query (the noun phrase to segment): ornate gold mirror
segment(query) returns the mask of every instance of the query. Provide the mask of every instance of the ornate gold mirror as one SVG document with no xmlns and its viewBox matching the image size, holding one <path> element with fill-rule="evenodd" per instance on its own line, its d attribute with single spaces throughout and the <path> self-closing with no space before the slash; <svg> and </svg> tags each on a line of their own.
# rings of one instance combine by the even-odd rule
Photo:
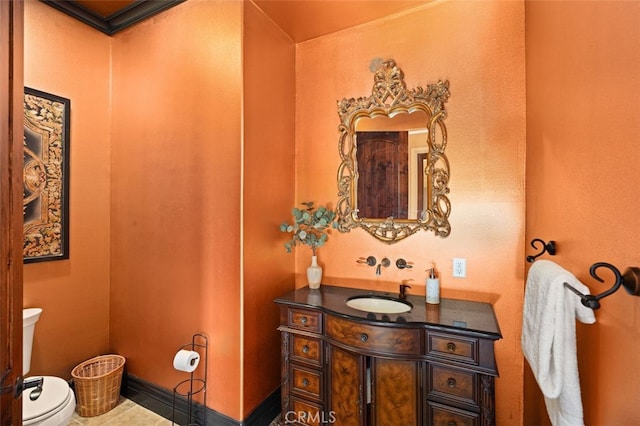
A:
<svg viewBox="0 0 640 426">
<path fill-rule="evenodd" d="M 392 243 L 403 239 L 423 229 L 443 238 L 450 234 L 449 214 L 451 205 L 448 198 L 449 164 L 445 153 L 447 134 L 444 120 L 447 115 L 444 105 L 449 98 L 449 81 L 444 81 L 407 91 L 403 72 L 392 59 L 381 63 L 374 76 L 374 82 L 371 97 L 344 99 L 338 102 L 339 126 L 339 151 L 341 162 L 338 172 L 337 228 L 343 233 L 359 226 L 381 241 Z"/>
</svg>

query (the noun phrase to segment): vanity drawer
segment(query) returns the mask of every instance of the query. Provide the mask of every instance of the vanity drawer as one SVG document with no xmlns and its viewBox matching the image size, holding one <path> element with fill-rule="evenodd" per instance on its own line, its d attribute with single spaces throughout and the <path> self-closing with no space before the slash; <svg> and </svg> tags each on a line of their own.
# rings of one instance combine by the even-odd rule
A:
<svg viewBox="0 0 640 426">
<path fill-rule="evenodd" d="M 323 353 L 322 348 L 322 343 L 319 339 L 309 338 L 292 334 L 291 335 L 291 342 L 292 352 L 291 359 L 297 361 L 301 361 L 311 363 L 318 366 L 321 366 L 323 361 L 322 356 Z"/>
<path fill-rule="evenodd" d="M 308 310 L 290 308 L 288 311 L 288 325 L 293 328 L 319 333 L 322 332 L 322 313 Z"/>
<path fill-rule="evenodd" d="M 479 344 L 478 339 L 459 336 L 454 336 L 446 334 L 434 332 L 427 332 L 426 343 L 426 354 L 452 360 L 478 365 L 478 352 Z"/>
<path fill-rule="evenodd" d="M 437 426 L 480 426 L 481 422 L 480 415 L 475 413 L 457 409 L 436 403 L 428 402 L 428 417 L 427 424 Z"/>
<path fill-rule="evenodd" d="M 285 413 L 283 413 L 283 423 L 287 425 L 317 426 L 328 423 L 324 421 L 325 417 L 322 405 L 306 401 L 292 396 L 289 403 L 289 410 Z"/>
<path fill-rule="evenodd" d="M 396 354 L 402 354 L 419 355 L 421 352 L 421 330 L 409 329 L 395 328 L 362 324 L 352 321 L 337 318 L 332 316 L 328 316 L 326 325 L 327 329 L 327 336 L 335 340 L 344 344 L 359 348 L 363 348 L 378 352 L 386 352 Z"/>
<path fill-rule="evenodd" d="M 320 401 L 322 395 L 323 381 L 322 372 L 291 364 L 289 376 L 291 380 L 291 392 L 302 396 Z"/>
<path fill-rule="evenodd" d="M 474 406 L 478 406 L 478 395 L 476 389 L 477 376 L 476 373 L 464 370 L 432 363 L 428 363 L 429 372 L 427 392 L 427 397 L 439 397 Z"/>
</svg>

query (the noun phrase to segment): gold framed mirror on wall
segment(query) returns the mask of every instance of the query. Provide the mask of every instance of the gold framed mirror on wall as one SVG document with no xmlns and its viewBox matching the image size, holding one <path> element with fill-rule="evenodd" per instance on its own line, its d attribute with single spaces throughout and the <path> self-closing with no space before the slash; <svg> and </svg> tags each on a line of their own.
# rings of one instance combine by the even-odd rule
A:
<svg viewBox="0 0 640 426">
<path fill-rule="evenodd" d="M 338 175 L 337 229 L 343 233 L 360 227 L 379 240 L 388 243 L 397 242 L 421 230 L 431 231 L 443 238 L 450 234 L 451 228 L 448 218 L 452 207 L 448 198 L 450 169 L 446 155 L 447 133 L 444 121 L 448 115 L 444 106 L 450 95 L 448 81 L 439 81 L 424 88 L 407 89 L 403 72 L 393 59 L 381 62 L 375 73 L 372 94 L 368 97 L 344 99 L 338 101 L 339 127 L 339 152 L 341 159 Z"/>
</svg>

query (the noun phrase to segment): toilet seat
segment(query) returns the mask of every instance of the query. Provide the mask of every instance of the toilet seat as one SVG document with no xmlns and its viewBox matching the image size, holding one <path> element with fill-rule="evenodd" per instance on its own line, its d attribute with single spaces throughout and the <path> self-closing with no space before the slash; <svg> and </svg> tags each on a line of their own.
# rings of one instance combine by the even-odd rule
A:
<svg viewBox="0 0 640 426">
<path fill-rule="evenodd" d="M 23 425 L 32 425 L 53 426 L 66 425 L 75 410 L 76 403 L 74 394 L 66 381 L 58 377 L 44 376 L 43 386 L 41 395 L 37 400 L 33 401 L 29 398 L 29 393 L 34 389 L 27 389 L 23 394 Z"/>
</svg>

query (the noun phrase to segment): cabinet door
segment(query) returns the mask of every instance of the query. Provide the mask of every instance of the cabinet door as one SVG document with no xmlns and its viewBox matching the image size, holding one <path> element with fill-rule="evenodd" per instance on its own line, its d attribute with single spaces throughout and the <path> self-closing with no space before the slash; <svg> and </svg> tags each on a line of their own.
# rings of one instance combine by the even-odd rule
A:
<svg viewBox="0 0 640 426">
<path fill-rule="evenodd" d="M 414 426 L 419 425 L 420 390 L 418 366 L 418 362 L 377 358 L 372 358 L 371 365 L 372 380 L 373 426 Z"/>
<path fill-rule="evenodd" d="M 364 424 L 363 395 L 365 383 L 364 379 L 365 375 L 365 368 L 364 357 L 356 354 L 333 346 L 329 346 L 329 361 L 328 365 L 329 385 L 329 399 L 328 410 L 331 417 L 335 420 L 335 424 L 342 426 L 359 426 Z"/>
</svg>

